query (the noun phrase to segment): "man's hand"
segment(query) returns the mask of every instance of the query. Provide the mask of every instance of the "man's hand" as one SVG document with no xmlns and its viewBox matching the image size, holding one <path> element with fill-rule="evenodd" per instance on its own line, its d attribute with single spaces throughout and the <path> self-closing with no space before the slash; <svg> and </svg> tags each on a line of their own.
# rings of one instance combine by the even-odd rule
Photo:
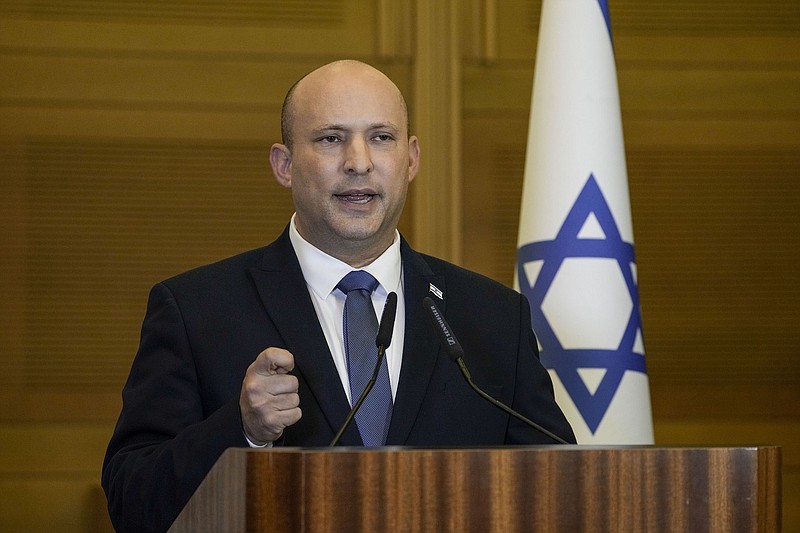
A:
<svg viewBox="0 0 800 533">
<path fill-rule="evenodd" d="M 240 397 L 240 409 L 244 431 L 248 439 L 254 444 L 260 445 L 271 442 L 280 437 L 285 428 L 297 422 L 302 415 L 299 405 L 298 382 L 296 377 L 288 374 L 294 367 L 294 356 L 285 349 L 270 347 L 260 353 L 256 359 L 248 368 L 242 386 Z"/>
</svg>

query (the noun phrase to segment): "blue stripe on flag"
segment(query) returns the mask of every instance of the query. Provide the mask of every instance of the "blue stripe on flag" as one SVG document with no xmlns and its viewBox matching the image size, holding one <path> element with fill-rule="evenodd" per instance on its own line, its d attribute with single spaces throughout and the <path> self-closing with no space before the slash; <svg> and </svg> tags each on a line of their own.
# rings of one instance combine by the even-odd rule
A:
<svg viewBox="0 0 800 533">
<path fill-rule="evenodd" d="M 608 0 L 598 0 L 599 6 L 603 14 L 606 24 L 609 35 L 609 38 L 613 41 L 611 29 L 610 15 L 609 10 L 608 4 Z"/>
</svg>

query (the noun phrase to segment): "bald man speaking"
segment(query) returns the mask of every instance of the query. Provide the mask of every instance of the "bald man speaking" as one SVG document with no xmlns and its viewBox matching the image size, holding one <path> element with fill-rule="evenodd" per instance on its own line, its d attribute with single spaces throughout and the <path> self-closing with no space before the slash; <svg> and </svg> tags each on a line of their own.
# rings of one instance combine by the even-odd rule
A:
<svg viewBox="0 0 800 533">
<path fill-rule="evenodd" d="M 422 300 L 430 297 L 462 342 L 465 361 L 480 388 L 568 442 L 574 442 L 573 432 L 555 402 L 549 375 L 539 362 L 536 338 L 531 328 L 529 303 L 523 296 L 497 282 L 412 249 L 396 228 L 420 159 L 420 141 L 409 132 L 407 104 L 398 88 L 380 71 L 359 61 L 345 60 L 325 65 L 304 76 L 288 92 L 282 110 L 282 142 L 270 147 L 270 162 L 275 179 L 291 192 L 295 211 L 282 234 L 271 244 L 165 280 L 151 290 L 138 350 L 123 392 L 123 407 L 104 460 L 102 479 L 113 524 L 118 531 L 166 531 L 223 451 L 229 447 L 328 446 L 364 388 L 356 383 L 358 340 L 376 322 L 391 292 L 396 295 L 397 313 L 377 384 L 367 397 L 379 415 L 357 419 L 341 434 L 340 446 L 434 446 L 552 444 L 554 440 L 485 401 L 469 388 L 430 324 Z"/>
</svg>

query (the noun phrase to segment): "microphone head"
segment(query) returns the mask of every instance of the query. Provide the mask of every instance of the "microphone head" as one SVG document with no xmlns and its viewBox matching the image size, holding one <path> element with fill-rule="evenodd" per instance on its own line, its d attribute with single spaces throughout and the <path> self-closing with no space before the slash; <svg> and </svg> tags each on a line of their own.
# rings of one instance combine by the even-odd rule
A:
<svg viewBox="0 0 800 533">
<path fill-rule="evenodd" d="M 382 313 L 378 331 L 376 338 L 376 345 L 380 350 L 381 346 L 385 349 L 389 347 L 392 337 L 396 314 L 397 306 L 397 296 L 395 292 L 390 292 L 387 297 Z"/>
<path fill-rule="evenodd" d="M 465 355 L 462 347 L 445 320 L 442 314 L 432 299 L 426 296 L 423 300 L 424 307 L 427 311 L 431 324 L 438 334 L 443 345 L 446 349 L 449 356 L 453 361 L 457 361 Z"/>
</svg>

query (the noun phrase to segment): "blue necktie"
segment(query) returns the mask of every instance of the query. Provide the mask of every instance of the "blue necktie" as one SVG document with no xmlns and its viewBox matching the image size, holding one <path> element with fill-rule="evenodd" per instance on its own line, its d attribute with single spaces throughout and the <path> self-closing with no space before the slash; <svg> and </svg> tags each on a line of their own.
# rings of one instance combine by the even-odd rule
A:
<svg viewBox="0 0 800 533">
<path fill-rule="evenodd" d="M 377 279 L 365 271 L 353 271 L 344 277 L 336 287 L 346 294 L 343 318 L 344 344 L 350 384 L 351 402 L 355 403 L 371 377 L 377 360 L 377 347 L 375 341 L 378 328 L 378 323 L 370 296 L 378 285 Z M 386 359 L 384 357 L 374 386 L 354 417 L 365 446 L 381 446 L 385 443 L 392 411 L 392 400 Z"/>
</svg>

